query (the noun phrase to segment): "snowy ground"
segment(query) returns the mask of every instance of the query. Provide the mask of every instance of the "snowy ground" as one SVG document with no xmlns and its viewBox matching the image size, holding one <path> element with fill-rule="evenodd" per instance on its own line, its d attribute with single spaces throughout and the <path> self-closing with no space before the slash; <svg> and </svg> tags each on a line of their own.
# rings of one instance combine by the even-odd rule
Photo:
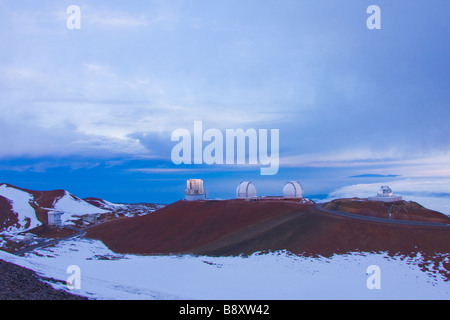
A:
<svg viewBox="0 0 450 320">
<path fill-rule="evenodd" d="M 214 257 L 184 255 L 180 256 L 151 256 L 119 255 L 114 253 L 97 240 L 74 239 L 59 244 L 55 247 L 37 250 L 23 257 L 14 256 L 0 251 L 0 259 L 18 264 L 36 271 L 43 276 L 66 281 L 71 274 L 66 272 L 68 267 L 72 265 L 79 266 L 81 273 L 81 289 L 73 289 L 74 293 L 97 299 L 207 299 L 219 300 L 264 299 L 280 300 L 303 299 L 450 299 L 450 282 L 446 282 L 439 276 L 431 276 L 418 268 L 420 256 L 410 259 L 389 258 L 385 253 L 373 254 L 362 254 L 358 253 L 335 256 L 331 258 L 310 258 L 294 256 L 286 252 L 279 252 L 267 254 L 255 254 L 249 257 Z M 371 265 L 379 265 L 381 289 L 368 289 L 367 280 L 372 274 L 366 270 Z M 54 286 L 67 289 L 66 285 L 60 284 Z"/>
</svg>

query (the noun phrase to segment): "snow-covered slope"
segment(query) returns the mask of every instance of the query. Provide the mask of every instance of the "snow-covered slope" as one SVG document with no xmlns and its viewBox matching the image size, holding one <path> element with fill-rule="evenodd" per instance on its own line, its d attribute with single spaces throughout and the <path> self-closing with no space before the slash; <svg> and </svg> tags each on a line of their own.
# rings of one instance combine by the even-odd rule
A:
<svg viewBox="0 0 450 320">
<path fill-rule="evenodd" d="M 63 196 L 60 198 L 55 200 L 52 207 L 53 209 L 64 213 L 62 216 L 62 222 L 67 223 L 76 218 L 83 215 L 94 214 L 100 214 L 110 212 L 107 210 L 101 209 L 65 191 Z"/>
<path fill-rule="evenodd" d="M 127 205 L 123 204 L 118 204 L 110 202 L 106 200 L 92 197 L 87 198 L 83 199 L 86 202 L 99 208 L 101 208 L 107 210 L 114 210 L 123 209 L 127 208 Z"/>
<path fill-rule="evenodd" d="M 8 201 L 12 207 L 12 211 L 17 217 L 17 223 L 13 224 L 10 228 L 13 227 L 16 229 L 21 231 L 27 229 L 33 228 L 38 226 L 42 223 L 36 217 L 35 209 L 30 204 L 34 199 L 33 195 L 29 193 L 9 186 L 3 183 L 0 187 L 0 196 L 4 197 Z"/>
<path fill-rule="evenodd" d="M 183 255 L 179 256 L 150 256 L 118 255 L 111 251 L 98 241 L 83 239 L 73 239 L 44 249 L 40 249 L 23 257 L 19 257 L 0 252 L 0 259 L 8 261 L 34 270 L 43 276 L 64 281 L 72 274 L 67 272 L 68 266 L 75 265 L 79 267 L 81 272 L 81 288 L 70 292 L 97 299 L 197 299 L 244 300 L 259 299 L 263 300 L 292 299 L 436 299 L 448 300 L 450 296 L 450 283 L 438 274 L 424 272 L 421 264 L 425 259 L 419 254 L 414 257 L 392 257 L 384 253 L 352 253 L 326 258 L 322 257 L 314 258 L 298 256 L 282 251 L 265 254 L 256 253 L 248 257 L 215 257 Z M 380 289 L 370 289 L 367 285 L 371 275 L 368 267 L 373 265 L 378 266 L 380 271 Z M 58 283 L 53 286 L 59 289 L 68 289 L 64 284 Z"/>
</svg>

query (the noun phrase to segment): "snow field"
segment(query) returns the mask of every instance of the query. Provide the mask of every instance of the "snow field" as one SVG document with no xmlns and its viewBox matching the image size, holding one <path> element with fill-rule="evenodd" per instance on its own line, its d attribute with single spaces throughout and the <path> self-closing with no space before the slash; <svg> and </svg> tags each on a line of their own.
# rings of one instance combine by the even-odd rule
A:
<svg viewBox="0 0 450 320">
<path fill-rule="evenodd" d="M 56 247 L 37 250 L 23 258 L 0 252 L 0 258 L 32 269 L 44 276 L 64 280 L 68 278 L 67 267 L 71 265 L 79 265 L 81 272 L 81 289 L 72 292 L 97 299 L 206 299 L 219 300 L 264 299 L 279 300 L 302 299 L 450 299 L 450 283 L 439 276 L 434 277 L 420 270 L 418 264 L 423 257 L 418 256 L 412 259 L 391 258 L 385 253 L 356 253 L 334 256 L 330 258 L 311 258 L 296 256 L 284 251 L 264 254 L 254 254 L 248 257 L 216 257 L 181 255 L 177 256 L 153 256 L 119 255 L 114 253 L 97 240 L 75 239 L 58 244 Z M 370 275 L 366 273 L 370 265 L 380 266 L 381 289 L 368 289 L 366 282 Z M 58 288 L 65 288 L 65 285 L 54 285 Z"/>
</svg>

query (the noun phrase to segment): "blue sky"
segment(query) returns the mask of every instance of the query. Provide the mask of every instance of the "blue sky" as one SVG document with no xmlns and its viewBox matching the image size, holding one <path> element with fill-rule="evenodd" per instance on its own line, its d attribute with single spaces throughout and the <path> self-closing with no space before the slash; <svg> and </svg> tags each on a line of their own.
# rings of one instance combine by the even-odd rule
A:
<svg viewBox="0 0 450 320">
<path fill-rule="evenodd" d="M 66 189 L 81 197 L 96 196 L 119 202 L 172 202 L 182 197 L 186 178 L 202 178 L 213 197 L 232 197 L 239 180 L 248 179 L 258 182 L 260 194 L 279 193 L 285 180 L 300 180 L 307 195 L 324 194 L 355 180 L 349 176 L 365 174 L 398 175 L 402 177 L 449 177 L 450 117 L 450 52 L 448 15 L 450 8 L 448 1 L 363 1 L 359 0 L 223 1 L 22 1 L 0 0 L 0 181 L 32 189 Z M 175 143 L 170 140 L 171 132 L 179 127 L 193 131 L 193 121 L 202 121 L 205 128 L 280 129 L 280 170 L 276 176 L 259 176 L 259 166 L 173 165 L 169 154 Z M 66 28 L 67 7 L 74 4 L 81 8 L 81 30 L 70 30 Z M 381 8 L 381 30 L 368 30 L 366 8 L 374 3 Z"/>
</svg>

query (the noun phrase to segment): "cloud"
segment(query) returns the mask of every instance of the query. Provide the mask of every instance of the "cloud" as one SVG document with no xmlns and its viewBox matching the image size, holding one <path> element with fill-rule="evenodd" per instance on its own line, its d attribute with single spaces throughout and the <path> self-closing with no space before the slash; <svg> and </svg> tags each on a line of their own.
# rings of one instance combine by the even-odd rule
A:
<svg viewBox="0 0 450 320">
<path fill-rule="evenodd" d="M 168 5 L 157 5 L 149 3 L 151 9 L 143 10 L 139 4 L 125 7 L 111 3 L 107 7 L 97 4 L 82 1 L 75 4 L 80 6 L 81 30 L 85 31 L 114 30 L 141 30 L 150 27 L 168 29 L 173 28 L 178 22 L 178 12 Z M 48 2 L 43 2 L 36 6 L 20 3 L 9 3 L 3 2 L 0 14 L 3 23 L 7 25 L 9 30 L 17 35 L 38 36 L 59 36 L 67 34 L 66 22 L 70 15 L 66 11 L 69 5 L 62 3 L 57 4 Z"/>
<path fill-rule="evenodd" d="M 108 11 L 100 13 L 101 12 L 83 14 L 83 21 L 87 21 L 88 24 L 92 24 L 97 26 L 108 27 L 141 27 L 150 25 L 150 21 L 143 15 L 133 15 L 129 13 L 125 12 L 114 12 Z"/>
<path fill-rule="evenodd" d="M 130 169 L 127 171 L 132 172 L 136 172 L 150 174 L 157 174 L 186 173 L 188 172 L 193 174 L 194 170 L 187 168 L 182 169 L 178 168 L 139 168 L 135 169 Z"/>
<path fill-rule="evenodd" d="M 353 175 L 364 174 L 384 175 L 393 173 L 397 175 L 412 177 L 450 177 L 450 168 L 447 163 L 450 163 L 450 152 L 446 151 L 423 152 L 409 153 L 401 149 L 393 149 L 354 148 L 348 147 L 343 149 L 325 152 L 309 153 L 296 155 L 284 156 L 280 157 L 280 167 L 287 168 L 333 168 L 352 169 Z"/>
<path fill-rule="evenodd" d="M 44 81 L 48 78 L 44 73 L 32 68 L 12 66 L 8 66 L 3 68 L 3 72 L 2 73 L 6 80 L 11 82 L 32 81 Z"/>
<path fill-rule="evenodd" d="M 148 152 L 143 146 L 136 141 L 131 139 L 120 139 L 97 135 L 88 135 L 78 131 L 73 126 L 44 128 L 30 124 L 24 125 L 8 122 L 3 119 L 0 122 L 0 158 L 5 159 L 12 158 L 35 157 L 66 157 L 70 156 L 79 157 L 88 157 L 98 159 L 107 159 L 113 157 L 132 155 L 140 153 L 144 154 Z"/>
<path fill-rule="evenodd" d="M 393 150 L 386 150 L 378 151 L 368 147 L 363 148 L 347 146 L 345 148 L 327 151 L 284 156 L 280 160 L 280 164 L 287 167 L 347 167 L 368 166 L 372 164 L 379 164 L 388 161 L 396 161 L 393 159 L 397 159 L 402 155 Z"/>
<path fill-rule="evenodd" d="M 149 3 L 149 8 L 143 8 L 139 5 L 129 6 L 124 9 L 120 9 L 115 6 L 94 6 L 91 4 L 84 4 L 80 5 L 83 27 L 81 28 L 95 28 L 130 29 L 140 29 L 149 27 L 156 28 L 170 28 L 177 24 L 178 20 L 178 15 L 174 7 L 168 5 L 160 4 Z"/>
<path fill-rule="evenodd" d="M 86 63 L 87 62 L 83 63 L 83 65 L 84 68 L 88 73 L 96 75 L 106 76 L 110 77 L 117 76 L 116 74 L 111 71 L 111 67 L 109 66 L 104 65 L 96 63 Z"/>
<path fill-rule="evenodd" d="M 421 172 L 440 174 L 448 157 L 438 158 L 449 148 L 448 101 L 447 78 L 440 76 L 445 68 L 431 61 L 447 61 L 448 46 L 438 38 L 447 30 L 442 27 L 430 34 L 420 29 L 406 30 L 399 15 L 395 30 L 367 33 L 364 22 L 365 13 L 356 2 L 346 7 L 330 2 L 325 11 L 322 5 L 292 2 L 285 4 L 246 2 L 217 3 L 206 6 L 200 3 L 153 1 L 129 4 L 114 1 L 104 5 L 81 2 L 82 30 L 70 33 L 65 26 L 66 5 L 55 4 L 39 5 L 3 4 L 5 10 L 0 15 L 0 25 L 5 47 L 12 48 L 1 53 L 0 108 L 4 124 L 26 140 L 49 141 L 40 148 L 60 154 L 62 150 L 75 150 L 87 154 L 115 148 L 127 154 L 165 157 L 171 144 L 168 135 L 177 128 L 192 130 L 194 120 L 202 120 L 205 128 L 255 128 L 280 129 L 281 166 L 290 167 L 332 167 L 371 168 L 375 171 L 389 165 L 411 173 L 420 166 Z M 10 154 L 38 154 L 38 146 L 16 138 Z M 417 36 L 418 41 L 414 51 L 398 40 Z M 24 128 L 33 128 L 37 137 L 31 137 L 31 131 Z M 390 10 L 399 9 L 393 4 Z"/>
</svg>

